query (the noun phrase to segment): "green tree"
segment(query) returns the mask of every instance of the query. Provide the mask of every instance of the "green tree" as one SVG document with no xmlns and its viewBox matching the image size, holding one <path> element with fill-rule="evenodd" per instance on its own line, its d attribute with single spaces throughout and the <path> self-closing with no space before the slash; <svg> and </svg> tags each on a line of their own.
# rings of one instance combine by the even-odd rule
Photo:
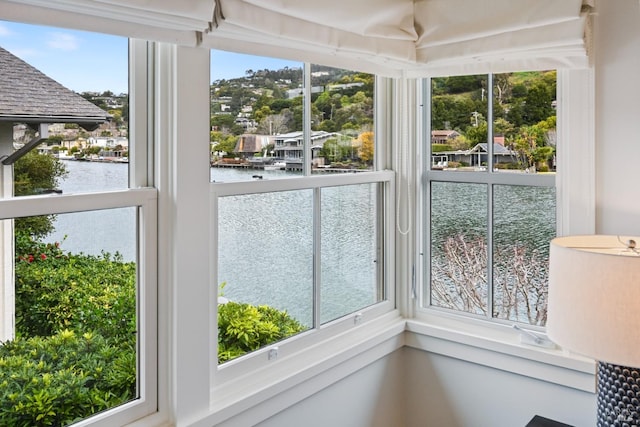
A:
<svg viewBox="0 0 640 427">
<path fill-rule="evenodd" d="M 524 168 L 529 168 L 535 165 L 538 159 L 547 151 L 541 152 L 536 156 L 536 153 L 539 147 L 544 144 L 544 133 L 540 127 L 532 126 L 522 126 L 512 145 L 512 149 L 516 152 L 516 156 L 520 165 Z"/>
<path fill-rule="evenodd" d="M 33 150 L 14 163 L 14 195 L 21 196 L 39 194 L 44 191 L 56 188 L 60 179 L 65 177 L 68 173 L 62 162 L 56 158 L 49 156 L 40 154 Z M 16 233 L 25 233 L 35 238 L 41 238 L 49 234 L 53 229 L 53 222 L 54 216 L 42 216 L 18 218 L 15 221 L 15 225 Z"/>
<path fill-rule="evenodd" d="M 235 119 L 232 115 L 228 114 L 221 114 L 219 115 L 215 115 L 211 117 L 210 124 L 212 128 L 218 128 L 218 130 L 227 129 L 231 129 L 234 124 Z"/>
<path fill-rule="evenodd" d="M 238 138 L 237 136 L 230 134 L 225 134 L 220 132 L 212 131 L 211 136 L 212 151 L 224 152 L 228 155 L 233 155 Z"/>
<path fill-rule="evenodd" d="M 62 141 L 63 140 L 63 136 L 61 135 L 51 135 L 53 136 L 48 137 L 45 143 L 46 143 L 47 146 L 55 145 L 59 145 Z"/>
<path fill-rule="evenodd" d="M 466 150 L 472 147 L 469 141 L 464 135 L 461 135 L 456 137 L 447 144 L 445 144 L 450 146 L 450 149 L 457 150 Z"/>
<path fill-rule="evenodd" d="M 351 147 L 346 145 L 342 143 L 336 138 L 331 138 L 326 140 L 320 152 L 323 157 L 330 160 L 331 162 L 335 162 L 347 159 L 350 153 Z"/>
<path fill-rule="evenodd" d="M 494 120 L 494 126 L 493 131 L 494 135 L 502 135 L 506 137 L 509 137 L 513 135 L 515 128 L 510 122 L 503 118 L 498 118 Z"/>
<path fill-rule="evenodd" d="M 482 111 L 470 97 L 464 96 L 443 95 L 434 97 L 432 103 L 432 129 L 456 129 L 464 131 L 471 125 L 469 119 L 474 111 Z"/>
<path fill-rule="evenodd" d="M 554 111 L 552 106 L 553 96 L 549 87 L 540 81 L 528 90 L 525 103 L 523 107 L 523 111 L 526 124 L 534 124 L 545 120 L 550 116 L 554 115 Z"/>
<path fill-rule="evenodd" d="M 477 127 L 473 126 L 469 127 L 465 135 L 470 147 L 472 147 L 479 143 L 487 143 L 488 127 L 486 121 L 482 120 Z"/>
</svg>

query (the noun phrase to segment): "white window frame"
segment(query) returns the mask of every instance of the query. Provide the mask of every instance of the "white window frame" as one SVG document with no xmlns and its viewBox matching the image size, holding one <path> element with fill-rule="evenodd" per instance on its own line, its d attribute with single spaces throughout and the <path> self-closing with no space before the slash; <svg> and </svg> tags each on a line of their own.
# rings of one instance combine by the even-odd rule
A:
<svg viewBox="0 0 640 427">
<path fill-rule="evenodd" d="M 74 425 L 108 426 L 125 424 L 156 411 L 157 405 L 157 353 L 156 344 L 157 327 L 156 316 L 157 308 L 155 278 L 156 274 L 155 256 L 156 236 L 156 214 L 157 194 L 155 189 L 147 188 L 116 191 L 52 196 L 29 196 L 0 200 L 0 220 L 31 216 L 59 214 L 132 207 L 138 207 L 138 219 L 137 223 L 139 254 L 136 265 L 137 277 L 137 318 L 138 324 L 137 373 L 139 398 L 112 409 L 88 418 Z"/>
<path fill-rule="evenodd" d="M 130 109 L 135 111 L 129 124 L 133 132 L 129 147 L 130 153 L 130 188 L 125 190 L 46 196 L 28 196 L 0 199 L 0 220 L 31 216 L 84 212 L 106 209 L 134 207 L 137 211 L 138 254 L 136 264 L 136 282 L 138 335 L 137 344 L 137 390 L 140 397 L 122 405 L 89 417 L 75 424 L 79 426 L 108 426 L 128 424 L 139 418 L 155 413 L 158 409 L 158 333 L 157 316 L 158 312 L 157 291 L 157 205 L 158 195 L 156 189 L 148 186 L 150 174 L 147 161 L 153 151 L 147 132 L 147 113 L 149 106 L 146 93 L 130 93 Z M 146 43 L 130 40 L 129 46 L 131 87 L 147 87 L 147 72 Z"/>
<path fill-rule="evenodd" d="M 415 315 L 407 321 L 407 331 L 413 338 L 408 342 L 409 346 L 496 368 L 498 362 L 502 361 L 501 369 L 590 392 L 594 390 L 594 361 L 556 347 L 550 348 L 532 345 L 526 334 L 512 328 L 511 324 L 489 321 L 421 306 L 422 296 L 414 294 L 410 301 Z M 578 234 L 592 234 L 595 230 L 595 81 L 593 69 L 557 70 L 557 104 L 558 158 L 556 178 L 557 235 Z M 422 263 L 420 250 L 424 233 L 418 233 L 415 249 L 414 265 L 420 267 Z M 416 217 L 423 218 L 421 194 L 418 190 Z M 523 325 L 524 328 L 546 338 L 544 330 Z M 417 135 L 424 135 L 424 130 L 418 126 Z M 424 282 L 415 286 L 421 290 L 425 289 Z M 422 153 L 417 157 L 424 159 L 426 155 Z M 419 179 L 415 185 L 420 188 Z M 418 277 L 424 277 L 421 271 Z"/>
<path fill-rule="evenodd" d="M 211 225 L 211 265 L 216 266 L 217 237 L 217 199 L 224 196 L 308 189 L 319 190 L 328 187 L 374 183 L 382 186 L 378 202 L 378 216 L 384 220 L 379 229 L 383 234 L 380 239 L 384 245 L 380 282 L 384 288 L 385 300 L 362 309 L 316 327 L 277 343 L 272 344 L 221 365 L 217 365 L 217 328 L 212 328 L 211 334 L 212 352 L 210 371 L 211 413 L 204 422 L 219 422 L 238 414 L 239 408 L 249 404 L 257 404 L 273 396 L 270 387 L 289 389 L 308 380 L 309 375 L 337 366 L 356 355 L 363 355 L 376 346 L 380 346 L 380 351 L 389 351 L 381 344 L 398 335 L 404 326 L 396 309 L 395 262 L 395 173 L 387 169 L 390 159 L 388 150 L 389 144 L 381 143 L 396 136 L 391 133 L 390 118 L 384 108 L 390 101 L 393 90 L 392 80 L 376 77 L 375 112 L 384 111 L 385 115 L 375 117 L 375 130 L 374 171 L 351 174 L 311 175 L 306 171 L 307 176 L 268 180 L 232 182 L 216 182 L 209 184 Z M 305 146 L 310 148 L 310 93 L 306 93 L 304 114 Z M 209 295 L 217 295 L 219 282 L 212 271 Z M 310 92 L 308 64 L 305 68 L 307 82 L 305 90 Z M 277 348 L 277 357 L 269 357 L 270 351 Z M 214 323 L 218 316 L 213 309 L 211 317 Z M 247 380 L 252 384 L 247 391 Z M 395 341 L 393 349 L 400 343 Z M 336 359 L 335 354 L 343 354 Z"/>
<path fill-rule="evenodd" d="M 328 176 L 313 176 L 284 179 L 264 180 L 253 182 L 211 183 L 210 192 L 213 256 L 212 265 L 217 265 L 217 202 L 219 197 L 253 194 L 265 194 L 285 191 L 314 190 L 314 210 L 319 210 L 318 190 L 331 187 L 364 184 L 377 184 L 381 186 L 377 192 L 376 212 L 382 220 L 376 220 L 382 235 L 378 237 L 382 246 L 387 238 L 386 231 L 389 227 L 388 217 L 391 213 L 385 202 L 388 197 L 393 194 L 394 177 L 391 171 L 378 171 L 353 174 L 332 174 Z M 384 248 L 381 252 L 383 258 L 377 273 L 378 287 L 383 290 L 384 300 L 328 322 L 320 324 L 320 315 L 319 294 L 321 285 L 318 281 L 318 277 L 314 277 L 314 325 L 309 330 L 298 335 L 262 348 L 239 358 L 219 365 L 215 381 L 224 381 L 231 380 L 246 369 L 247 359 L 259 359 L 252 364 L 260 365 L 269 360 L 268 351 L 276 348 L 280 357 L 303 350 L 313 344 L 319 332 L 327 338 L 349 329 L 367 319 L 374 318 L 392 310 L 395 306 L 393 289 L 389 289 L 390 280 L 387 276 L 385 266 L 390 262 Z M 212 275 L 211 287 L 215 292 L 220 282 L 215 270 Z M 312 233 L 320 232 L 320 225 L 314 221 Z M 314 254 L 318 248 L 319 241 L 314 242 Z M 314 262 L 320 262 L 319 257 L 314 255 Z M 243 365 L 235 370 L 232 366 Z"/>
<path fill-rule="evenodd" d="M 430 225 L 432 221 L 431 214 L 431 201 L 429 197 L 424 197 L 424 207 L 421 221 L 424 244 L 422 251 L 424 260 L 423 272 L 428 274 L 421 276 L 425 283 L 420 287 L 421 301 L 426 309 L 445 311 L 454 315 L 466 316 L 481 320 L 492 322 L 513 324 L 518 322 L 514 320 L 497 318 L 493 316 L 494 306 L 494 267 L 493 250 L 495 233 L 493 207 L 496 201 L 494 194 L 495 186 L 514 186 L 551 188 L 556 189 L 556 183 L 555 174 L 523 174 L 504 172 L 494 172 L 493 140 L 493 74 L 483 75 L 486 79 L 487 85 L 487 165 L 486 170 L 474 171 L 457 171 L 435 170 L 431 167 L 430 162 L 423 162 L 422 172 L 425 177 L 425 186 L 430 186 L 434 182 L 466 184 L 484 186 L 487 197 L 486 212 L 487 216 L 486 229 L 487 261 L 486 276 L 487 284 L 486 315 L 453 310 L 430 305 L 431 297 L 430 293 L 431 285 L 425 282 L 431 278 L 428 272 L 431 262 L 431 248 L 429 234 Z M 431 90 L 431 80 L 424 81 L 423 92 L 424 105 L 423 114 L 424 131 L 422 139 L 425 150 L 425 158 L 432 159 L 431 145 L 431 107 L 432 103 Z M 522 325 L 525 327 L 539 330 L 543 329 L 534 325 Z M 424 193 L 430 195 L 430 189 L 423 189 Z"/>
</svg>

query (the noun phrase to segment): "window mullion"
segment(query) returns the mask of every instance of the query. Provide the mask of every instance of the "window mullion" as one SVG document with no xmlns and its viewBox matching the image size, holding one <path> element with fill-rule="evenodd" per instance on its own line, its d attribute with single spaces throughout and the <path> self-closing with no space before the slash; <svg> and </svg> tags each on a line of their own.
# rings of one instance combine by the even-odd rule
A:
<svg viewBox="0 0 640 427">
<path fill-rule="evenodd" d="M 426 271 L 426 279 L 427 287 L 426 294 L 421 298 L 423 306 L 430 307 L 432 303 L 432 292 L 431 288 L 432 282 L 432 275 L 431 240 L 431 226 L 432 222 L 431 211 L 431 176 L 430 161 L 425 160 L 423 164 L 423 173 L 427 174 L 421 185 L 425 186 L 427 192 L 423 192 L 424 196 L 424 224 L 427 224 L 422 234 L 423 244 L 423 248 L 422 252 L 424 273 Z M 432 104 L 432 78 L 427 78 L 423 87 L 423 111 L 421 117 L 424 124 L 423 138 L 425 147 L 424 154 L 424 159 L 431 159 L 432 152 L 431 141 L 431 134 L 432 128 L 431 124 Z"/>
<path fill-rule="evenodd" d="M 313 194 L 313 328 L 319 328 L 321 324 L 321 266 L 322 262 L 321 243 L 322 232 L 321 227 L 321 188 L 315 188 Z"/>
<path fill-rule="evenodd" d="M 494 169 L 494 147 L 493 124 L 493 74 L 487 74 L 487 156 L 488 154 L 487 163 L 487 170 L 491 173 Z"/>
<path fill-rule="evenodd" d="M 494 249 L 494 226 L 493 216 L 494 196 L 494 185 L 490 183 L 487 186 L 488 195 L 487 200 L 487 290 L 487 318 L 492 319 L 494 310 L 493 261 Z M 487 173 L 491 175 L 494 169 L 494 154 L 493 121 L 493 74 L 489 73 L 487 76 L 487 166 Z"/>
<path fill-rule="evenodd" d="M 493 274 L 494 270 L 493 268 L 494 228 L 493 212 L 494 186 L 488 183 L 487 188 L 488 193 L 487 198 L 487 243 L 486 247 L 487 253 L 487 311 L 486 316 L 488 319 L 492 319 L 494 310 Z"/>
<path fill-rule="evenodd" d="M 311 94 L 311 66 L 309 63 L 305 63 L 303 69 L 303 87 L 304 91 L 303 100 L 303 145 L 302 168 L 303 176 L 307 176 L 311 175 Z"/>
</svg>

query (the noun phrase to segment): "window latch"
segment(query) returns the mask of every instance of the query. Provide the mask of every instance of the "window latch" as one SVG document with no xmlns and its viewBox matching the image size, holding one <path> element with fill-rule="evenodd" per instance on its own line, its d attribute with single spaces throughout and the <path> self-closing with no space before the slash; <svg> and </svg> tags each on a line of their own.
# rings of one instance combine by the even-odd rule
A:
<svg viewBox="0 0 640 427">
<path fill-rule="evenodd" d="M 512 327 L 519 332 L 520 336 L 520 341 L 521 343 L 540 347 L 549 348 L 551 349 L 556 348 L 556 344 L 554 343 L 546 337 L 532 332 L 524 329 L 513 323 Z"/>
</svg>

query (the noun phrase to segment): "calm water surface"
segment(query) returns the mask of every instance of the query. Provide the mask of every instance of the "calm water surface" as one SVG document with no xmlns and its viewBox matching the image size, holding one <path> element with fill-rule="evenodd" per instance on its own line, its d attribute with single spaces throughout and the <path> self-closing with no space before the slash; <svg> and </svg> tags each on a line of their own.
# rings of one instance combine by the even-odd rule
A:
<svg viewBox="0 0 640 427">
<path fill-rule="evenodd" d="M 218 285 L 225 283 L 224 296 L 235 301 L 269 305 L 288 312 L 306 325 L 311 325 L 312 313 L 314 264 L 312 190 L 300 190 L 263 194 L 225 197 L 220 200 L 218 233 L 219 263 L 216 269 Z M 378 301 L 384 298 L 376 282 L 378 254 L 375 235 L 376 190 L 373 184 L 322 189 L 321 214 L 321 258 L 320 285 L 321 321 L 326 322 Z M 102 252 L 120 253 L 127 262 L 136 260 L 136 208 L 126 208 L 58 215 L 55 223 L 56 231 L 49 237 L 49 241 L 61 241 L 63 250 L 98 255 Z M 501 221 L 494 223 L 497 245 L 514 238 L 546 255 L 549 237 L 554 233 L 555 193 L 551 190 L 511 186 L 498 186 L 494 209 Z M 486 224 L 486 190 L 483 186 L 442 183 L 432 193 L 433 218 L 432 237 L 434 243 L 461 232 L 482 234 Z M 128 166 L 123 164 L 66 161 L 69 176 L 59 184 L 65 194 L 83 192 L 127 189 Z M 252 175 L 260 175 L 265 179 L 292 176 L 286 171 L 262 171 L 227 168 L 211 168 L 211 181 L 250 180 Z M 434 254 L 438 261 L 437 245 Z"/>
<path fill-rule="evenodd" d="M 220 202 L 218 284 L 225 283 L 224 294 L 228 299 L 255 304 L 266 304 L 288 312 L 306 325 L 312 324 L 314 239 L 311 189 L 255 195 L 224 197 Z M 377 251 L 374 216 L 376 201 L 375 184 L 366 184 L 341 188 L 324 189 L 322 194 L 321 273 L 321 322 L 329 321 L 381 300 L 383 296 L 377 285 Z M 136 212 L 135 207 L 58 215 L 54 224 L 57 229 L 47 240 L 62 242 L 62 248 L 68 252 L 98 255 L 103 252 L 120 253 L 126 261 L 136 261 Z M 123 189 L 127 188 L 128 168 L 126 164 L 67 161 L 68 177 L 61 181 L 59 186 L 65 194 Z M 211 181 L 247 180 L 257 173 L 265 179 L 291 176 L 296 174 L 283 171 L 262 171 L 227 168 L 211 168 Z"/>
</svg>

